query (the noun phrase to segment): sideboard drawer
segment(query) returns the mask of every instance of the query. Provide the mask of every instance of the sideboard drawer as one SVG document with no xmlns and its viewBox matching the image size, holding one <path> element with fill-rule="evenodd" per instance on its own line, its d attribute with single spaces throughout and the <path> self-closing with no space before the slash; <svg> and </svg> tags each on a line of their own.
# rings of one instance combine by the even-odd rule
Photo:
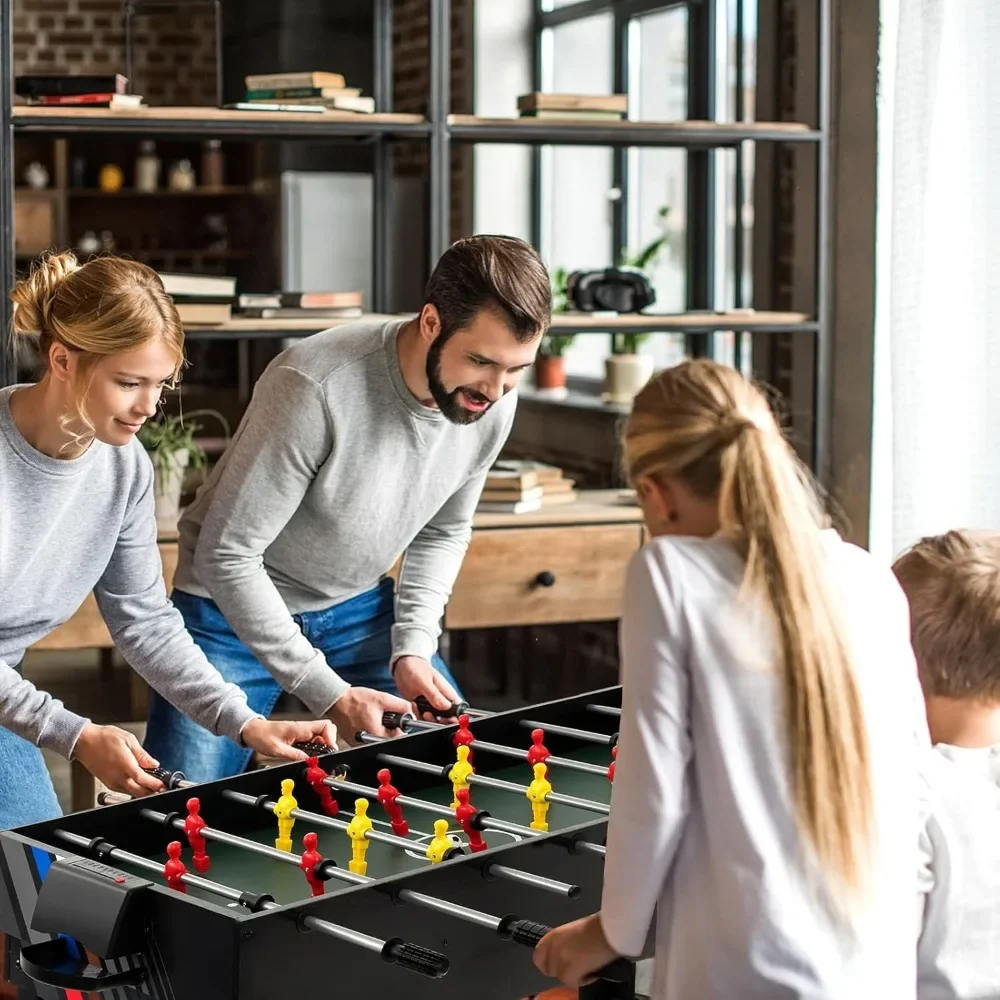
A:
<svg viewBox="0 0 1000 1000">
<path fill-rule="evenodd" d="M 445 628 L 456 629 L 611 620 L 619 618 L 626 566 L 642 542 L 642 530 L 636 523 L 548 528 L 477 530 L 474 534 L 445 612 Z"/>
</svg>

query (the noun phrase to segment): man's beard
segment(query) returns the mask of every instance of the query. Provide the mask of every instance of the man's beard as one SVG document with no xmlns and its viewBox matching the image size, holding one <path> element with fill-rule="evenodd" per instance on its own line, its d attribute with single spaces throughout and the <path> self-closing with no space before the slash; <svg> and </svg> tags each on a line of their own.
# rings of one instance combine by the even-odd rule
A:
<svg viewBox="0 0 1000 1000">
<path fill-rule="evenodd" d="M 445 418 L 456 424 L 467 424 L 475 422 L 485 415 L 494 404 L 487 397 L 475 390 L 467 387 L 459 387 L 449 393 L 441 378 L 441 355 L 445 339 L 439 336 L 432 343 L 428 351 L 426 366 L 426 376 L 432 397 Z M 487 407 L 480 411 L 470 410 L 461 404 L 461 397 L 464 392 L 472 401 L 488 403 Z"/>
</svg>

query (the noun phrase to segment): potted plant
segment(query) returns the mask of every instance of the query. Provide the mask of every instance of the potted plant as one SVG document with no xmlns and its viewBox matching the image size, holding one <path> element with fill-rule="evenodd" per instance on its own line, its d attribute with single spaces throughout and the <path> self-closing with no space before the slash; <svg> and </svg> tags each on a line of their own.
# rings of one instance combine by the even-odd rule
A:
<svg viewBox="0 0 1000 1000">
<path fill-rule="evenodd" d="M 573 341 L 575 335 L 571 334 L 560 335 L 547 332 L 543 337 L 534 366 L 534 379 L 536 388 L 549 390 L 564 389 L 566 380 L 563 356 L 565 351 Z M 568 308 L 566 286 L 567 270 L 561 267 L 553 271 L 552 278 L 553 314 L 566 312 Z"/>
<path fill-rule="evenodd" d="M 638 391 L 643 387 L 653 374 L 653 358 L 639 353 L 640 346 L 649 334 L 637 332 L 611 334 L 611 355 L 605 359 L 605 401 L 616 403 L 630 403 Z M 669 213 L 669 206 L 661 206 L 657 213 L 657 224 L 661 232 L 633 256 L 623 249 L 619 266 L 633 268 L 644 273 L 654 266 L 669 239 L 666 223 Z"/>
<path fill-rule="evenodd" d="M 149 453 L 154 467 L 154 494 L 156 519 L 166 523 L 175 523 L 179 516 L 181 496 L 185 474 L 188 468 L 204 470 L 206 457 L 204 451 L 195 440 L 195 435 L 202 427 L 190 419 L 196 415 L 213 415 L 224 425 L 226 438 L 229 438 L 229 428 L 224 418 L 214 411 L 203 410 L 184 416 L 171 416 L 147 421 L 140 430 L 137 437 Z"/>
<path fill-rule="evenodd" d="M 605 386 L 604 397 L 607 402 L 618 403 L 630 403 L 636 394 L 653 375 L 653 357 L 639 353 L 639 347 L 649 334 L 634 333 L 615 333 L 611 335 L 611 355 L 605 359 Z"/>
</svg>

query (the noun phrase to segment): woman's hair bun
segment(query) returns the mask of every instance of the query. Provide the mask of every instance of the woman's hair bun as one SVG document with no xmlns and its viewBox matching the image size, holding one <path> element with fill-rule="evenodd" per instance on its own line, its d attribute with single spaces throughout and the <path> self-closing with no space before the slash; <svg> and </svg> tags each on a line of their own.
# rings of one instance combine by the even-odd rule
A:
<svg viewBox="0 0 1000 1000">
<path fill-rule="evenodd" d="M 29 276 L 17 282 L 10 294 L 15 307 L 13 313 L 13 329 L 16 334 L 37 335 L 44 330 L 52 302 L 62 282 L 81 266 L 74 253 L 68 251 L 49 255 L 36 264 Z"/>
</svg>

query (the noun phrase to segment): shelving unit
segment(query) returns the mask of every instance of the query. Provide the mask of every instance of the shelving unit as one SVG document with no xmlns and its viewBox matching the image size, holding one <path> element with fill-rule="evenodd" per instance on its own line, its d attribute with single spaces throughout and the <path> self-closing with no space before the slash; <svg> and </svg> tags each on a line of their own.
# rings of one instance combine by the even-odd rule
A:
<svg viewBox="0 0 1000 1000">
<path fill-rule="evenodd" d="M 450 143 L 515 143 L 538 147 L 555 144 L 606 146 L 621 150 L 634 146 L 698 149 L 739 148 L 744 142 L 816 144 L 819 154 L 816 316 L 774 312 L 692 313 L 668 316 L 645 315 L 620 317 L 555 315 L 552 332 L 579 333 L 590 331 L 703 333 L 716 330 L 768 333 L 807 332 L 815 335 L 817 344 L 814 466 L 824 471 L 829 457 L 829 378 L 830 364 L 828 232 L 829 228 L 830 0 L 820 0 L 821 57 L 818 128 L 790 122 L 744 122 L 721 124 L 711 121 L 655 122 L 637 121 L 582 123 L 576 121 L 488 118 L 450 114 L 450 29 L 448 0 L 429 0 L 429 88 L 427 116 L 392 113 L 392 0 L 373 0 L 375 75 L 374 96 L 380 113 L 369 115 L 327 111 L 321 114 L 254 111 L 239 112 L 213 108 L 144 108 L 129 110 L 12 107 L 12 0 L 0 0 L 0 54 L 5 71 L 0 74 L 0 267 L 4 291 L 0 303 L 0 386 L 15 377 L 9 346 L 9 291 L 15 270 L 13 232 L 14 134 L 64 137 L 81 134 L 375 143 L 374 190 L 374 308 L 386 312 L 390 235 L 387 205 L 391 141 L 417 140 L 429 143 L 428 252 L 431 265 L 449 245 Z M 234 320 L 224 327 L 191 329 L 191 340 L 303 336 L 329 326 L 330 322 Z"/>
</svg>

